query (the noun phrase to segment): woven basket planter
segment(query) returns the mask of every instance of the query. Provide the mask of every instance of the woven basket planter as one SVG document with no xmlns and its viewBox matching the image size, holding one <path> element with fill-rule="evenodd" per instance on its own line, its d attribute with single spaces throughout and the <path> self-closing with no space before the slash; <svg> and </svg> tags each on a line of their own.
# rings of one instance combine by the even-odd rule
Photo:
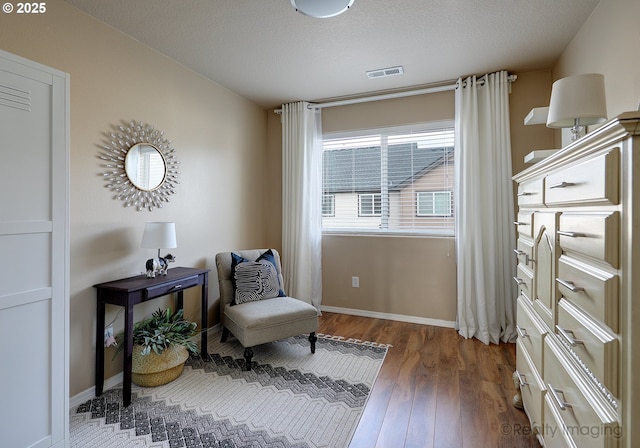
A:
<svg viewBox="0 0 640 448">
<path fill-rule="evenodd" d="M 134 345 L 132 359 L 132 380 L 134 384 L 144 387 L 153 387 L 166 384 L 174 380 L 180 376 L 183 370 L 185 361 L 189 358 L 189 351 L 184 346 L 172 344 L 159 355 L 152 351 L 146 355 L 142 355 L 143 345 Z"/>
</svg>

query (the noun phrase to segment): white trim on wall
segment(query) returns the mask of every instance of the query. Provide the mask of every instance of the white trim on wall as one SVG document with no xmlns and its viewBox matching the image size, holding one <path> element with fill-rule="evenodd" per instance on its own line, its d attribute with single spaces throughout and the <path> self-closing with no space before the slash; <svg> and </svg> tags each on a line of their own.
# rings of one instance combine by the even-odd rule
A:
<svg viewBox="0 0 640 448">
<path fill-rule="evenodd" d="M 455 328 L 455 322 L 445 320 L 404 315 L 363 310 L 329 306 L 322 305 L 321 310 L 323 311 L 335 313 L 382 319 L 405 322 L 449 328 Z"/>
</svg>

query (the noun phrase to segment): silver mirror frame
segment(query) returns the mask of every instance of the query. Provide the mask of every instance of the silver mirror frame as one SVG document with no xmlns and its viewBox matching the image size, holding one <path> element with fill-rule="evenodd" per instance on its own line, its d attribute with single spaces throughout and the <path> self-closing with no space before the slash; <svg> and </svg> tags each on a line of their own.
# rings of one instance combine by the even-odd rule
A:
<svg viewBox="0 0 640 448">
<path fill-rule="evenodd" d="M 162 208 L 164 203 L 169 202 L 169 197 L 176 192 L 176 186 L 179 182 L 180 171 L 178 169 L 179 162 L 170 141 L 164 137 L 164 133 L 147 124 L 140 122 L 132 121 L 118 126 L 111 132 L 105 133 L 105 142 L 100 146 L 101 150 L 98 157 L 107 163 L 101 166 L 108 169 L 101 174 L 106 182 L 105 187 L 115 193 L 113 199 L 124 201 L 124 207 L 134 207 L 139 211 L 145 209 L 152 211 L 154 207 Z M 138 188 L 131 180 L 127 174 L 125 164 L 127 154 L 131 148 L 140 143 L 147 144 L 155 147 L 164 159 L 166 171 L 163 181 L 156 188 L 149 190 Z"/>
</svg>

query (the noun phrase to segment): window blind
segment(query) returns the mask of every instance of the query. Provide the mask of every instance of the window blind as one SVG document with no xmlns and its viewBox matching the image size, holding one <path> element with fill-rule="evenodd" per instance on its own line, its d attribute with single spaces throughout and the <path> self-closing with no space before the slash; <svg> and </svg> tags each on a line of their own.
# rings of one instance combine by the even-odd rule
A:
<svg viewBox="0 0 640 448">
<path fill-rule="evenodd" d="M 324 231 L 349 232 L 400 233 L 430 235 L 454 235 L 454 168 L 454 130 L 452 122 L 379 130 L 371 130 L 343 135 L 325 136 L 323 140 L 323 193 L 322 206 Z"/>
</svg>

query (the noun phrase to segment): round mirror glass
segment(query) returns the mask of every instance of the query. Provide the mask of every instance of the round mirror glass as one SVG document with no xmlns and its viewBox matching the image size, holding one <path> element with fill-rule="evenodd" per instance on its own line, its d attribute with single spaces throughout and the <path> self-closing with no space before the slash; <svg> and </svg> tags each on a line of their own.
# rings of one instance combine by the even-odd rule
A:
<svg viewBox="0 0 640 448">
<path fill-rule="evenodd" d="M 125 159 L 125 168 L 127 176 L 134 186 L 142 190 L 151 191 L 161 186 L 165 180 L 166 174 L 166 165 L 165 160 L 161 152 L 153 145 L 146 143 L 138 143 L 130 148 L 127 153 Z"/>
</svg>

